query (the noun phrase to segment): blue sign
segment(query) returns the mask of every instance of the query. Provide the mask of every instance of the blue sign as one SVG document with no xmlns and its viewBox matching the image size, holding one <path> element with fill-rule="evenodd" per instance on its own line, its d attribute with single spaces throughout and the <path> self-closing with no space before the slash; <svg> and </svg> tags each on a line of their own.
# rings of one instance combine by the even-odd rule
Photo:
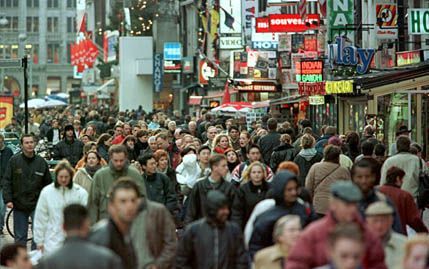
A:
<svg viewBox="0 0 429 269">
<path fill-rule="evenodd" d="M 162 90 L 163 84 L 163 57 L 161 53 L 156 53 L 155 55 L 154 53 L 153 68 L 153 88 L 155 92 L 159 92 Z"/>
<path fill-rule="evenodd" d="M 181 43 L 179 42 L 168 42 L 164 43 L 164 60 L 168 61 L 175 60 L 181 60 L 182 58 L 182 50 Z"/>
<path fill-rule="evenodd" d="M 262 50 L 276 50 L 278 47 L 278 42 L 276 41 L 253 41 L 252 43 L 252 47 L 253 49 Z"/>
</svg>

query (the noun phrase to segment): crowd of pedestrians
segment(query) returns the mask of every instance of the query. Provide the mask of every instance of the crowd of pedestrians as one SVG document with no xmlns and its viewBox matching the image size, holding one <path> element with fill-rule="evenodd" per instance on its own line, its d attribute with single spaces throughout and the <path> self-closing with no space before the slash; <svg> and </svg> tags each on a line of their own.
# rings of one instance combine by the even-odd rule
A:
<svg viewBox="0 0 429 269">
<path fill-rule="evenodd" d="M 197 117 L 174 115 L 170 117 L 162 112 L 148 114 L 140 108 L 132 111 L 118 112 L 113 108 L 69 107 L 63 110 L 33 111 L 28 134 L 21 133 L 21 152 L 14 155 L 4 143 L 4 137 L 0 134 L 0 176 L 3 202 L 0 207 L 0 228 L 4 227 L 6 207 L 13 211 L 13 230 L 15 243 L 4 246 L 0 253 L 0 265 L 12 269 L 48 268 L 63 269 L 73 268 L 158 269 L 180 268 L 211 269 L 256 268 L 309 269 L 313 268 L 342 269 L 429 269 L 429 243 L 428 228 L 421 216 L 429 201 L 423 182 L 429 180 L 421 146 L 411 141 L 408 129 L 400 125 L 390 156 L 385 155 L 387 146 L 375 138 L 373 126 L 367 125 L 362 134 L 352 131 L 342 135 L 332 126 L 324 126 L 319 132 L 312 129 L 312 122 L 306 119 L 299 121 L 298 126 L 267 116 L 248 127 L 236 119 L 217 117 L 204 111 Z M 59 161 L 53 171 L 35 149 L 39 140 L 45 140 L 53 145 L 52 156 Z M 20 132 L 24 129 L 18 124 L 22 114 L 18 113 L 8 130 Z M 42 256 L 38 261 L 31 261 L 27 249 L 27 240 L 31 240 L 30 249 Z M 27 234 L 30 222 L 32 234 Z"/>
</svg>

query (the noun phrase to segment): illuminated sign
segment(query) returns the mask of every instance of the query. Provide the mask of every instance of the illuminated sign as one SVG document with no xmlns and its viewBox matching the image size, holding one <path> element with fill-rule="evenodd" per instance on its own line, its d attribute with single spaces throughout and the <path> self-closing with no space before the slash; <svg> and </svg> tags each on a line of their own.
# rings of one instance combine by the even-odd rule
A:
<svg viewBox="0 0 429 269">
<path fill-rule="evenodd" d="M 252 84 L 248 85 L 240 85 L 236 86 L 236 89 L 239 91 L 248 91 L 265 92 L 276 92 L 277 90 L 277 89 L 276 85 L 270 84 Z"/>
<path fill-rule="evenodd" d="M 408 9 L 408 31 L 410 35 L 414 35 L 429 34 L 429 9 L 419 8 L 421 9 Z"/>
<path fill-rule="evenodd" d="M 182 65 L 181 60 L 165 60 L 164 63 L 164 73 L 180 73 L 182 68 Z"/>
<path fill-rule="evenodd" d="M 403 52 L 398 52 L 396 53 L 397 59 L 397 66 L 402 66 L 407 65 L 420 63 L 421 61 L 420 51 L 407 51 Z"/>
<path fill-rule="evenodd" d="M 163 58 L 162 60 L 163 55 L 161 53 L 157 53 L 155 54 L 154 55 L 154 59 L 153 64 L 154 62 L 153 71 L 153 87 L 155 92 L 159 92 L 162 90 L 163 84 Z"/>
<path fill-rule="evenodd" d="M 325 88 L 326 94 L 330 94 L 349 93 L 353 93 L 353 80 L 343 80 L 341 81 L 326 81 L 325 84 Z"/>
<path fill-rule="evenodd" d="M 312 105 L 321 105 L 325 104 L 324 96 L 318 95 L 314 95 L 316 96 L 311 96 L 307 97 L 309 98 L 309 104 Z"/>
<path fill-rule="evenodd" d="M 361 74 L 365 74 L 368 70 L 373 58 L 375 54 L 375 49 L 366 49 L 358 48 L 354 46 L 344 46 L 345 40 L 343 37 L 336 37 L 336 44 L 329 44 L 329 51 L 328 60 L 331 65 L 332 70 L 334 68 L 334 64 L 343 65 L 356 66 L 357 73 Z"/>
<path fill-rule="evenodd" d="M 304 95 L 308 96 L 315 95 L 324 95 L 326 94 L 325 89 L 325 83 L 323 82 L 317 82 L 313 83 L 307 82 L 301 82 L 299 83 L 298 84 L 298 91 L 300 95 Z"/>
<path fill-rule="evenodd" d="M 308 30 L 315 29 L 319 27 L 320 20 L 320 16 L 317 14 L 308 14 L 304 21 L 299 14 L 271 14 L 267 17 L 257 18 L 256 21 L 256 32 L 304 32 Z"/>
<path fill-rule="evenodd" d="M 278 42 L 274 41 L 253 41 L 252 43 L 252 47 L 253 49 L 264 50 L 274 50 L 278 48 Z"/>
<path fill-rule="evenodd" d="M 296 65 L 296 81 L 299 82 L 319 82 L 323 81 L 323 61 L 319 60 L 302 60 L 304 61 L 297 62 Z"/>
</svg>

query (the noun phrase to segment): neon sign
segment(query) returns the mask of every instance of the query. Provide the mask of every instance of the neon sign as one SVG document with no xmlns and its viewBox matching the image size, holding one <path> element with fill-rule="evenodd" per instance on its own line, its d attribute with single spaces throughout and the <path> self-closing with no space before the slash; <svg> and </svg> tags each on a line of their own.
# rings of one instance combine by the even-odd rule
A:
<svg viewBox="0 0 429 269">
<path fill-rule="evenodd" d="M 319 82 L 323 81 L 323 61 L 319 60 L 302 60 L 304 61 L 297 62 L 295 66 L 296 66 L 296 78 L 297 82 Z"/>
</svg>

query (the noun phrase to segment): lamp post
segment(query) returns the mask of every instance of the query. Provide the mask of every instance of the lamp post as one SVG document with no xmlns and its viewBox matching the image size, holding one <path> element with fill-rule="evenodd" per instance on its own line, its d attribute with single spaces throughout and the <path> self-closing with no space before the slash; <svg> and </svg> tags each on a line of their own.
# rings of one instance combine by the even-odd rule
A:
<svg viewBox="0 0 429 269">
<path fill-rule="evenodd" d="M 0 71 L 0 92 L 3 92 L 4 90 L 4 69 L 1 68 Z M 8 24 L 9 22 L 4 16 L 4 14 L 0 14 L 0 15 L 4 17 L 0 18 L 0 28 L 2 28 Z M 4 44 L 3 44 L 2 52 L 3 60 L 5 56 L 4 50 L 5 50 Z M 4 43 L 2 41 L 1 35 L 0 38 L 0 43 Z"/>
</svg>

